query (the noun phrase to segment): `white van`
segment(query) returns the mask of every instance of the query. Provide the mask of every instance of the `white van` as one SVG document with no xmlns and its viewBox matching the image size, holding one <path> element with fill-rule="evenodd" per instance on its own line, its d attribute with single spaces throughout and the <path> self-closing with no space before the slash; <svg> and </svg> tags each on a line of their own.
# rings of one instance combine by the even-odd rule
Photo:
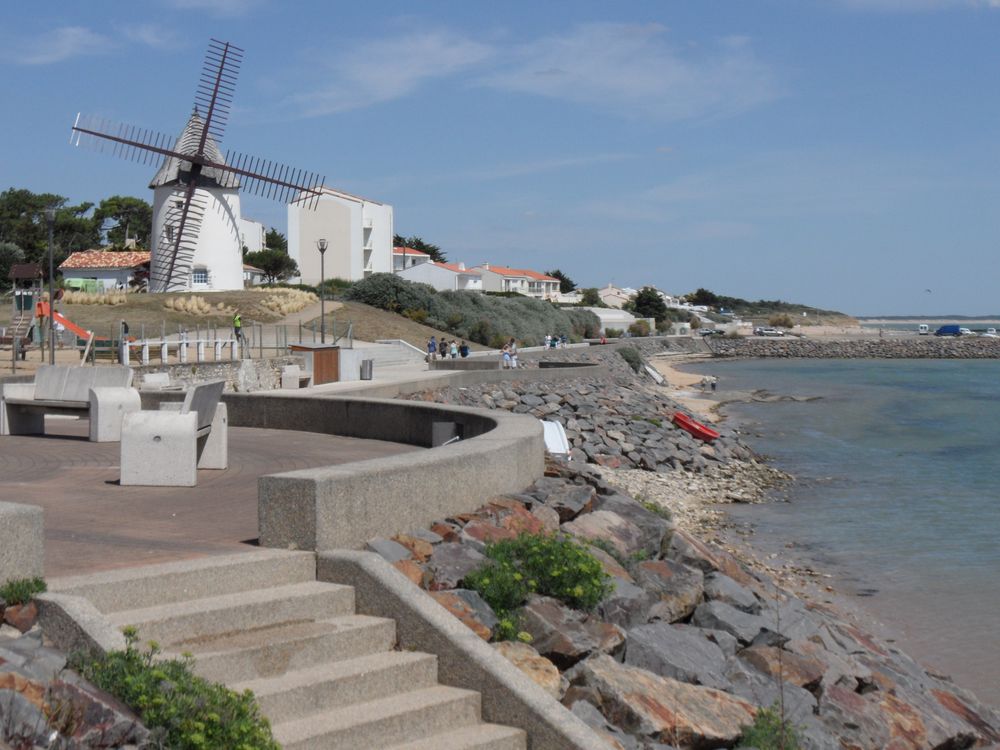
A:
<svg viewBox="0 0 1000 750">
<path fill-rule="evenodd" d="M 920 324 L 917 330 L 919 335 L 929 335 L 930 331 L 929 330 L 929 324 Z"/>
</svg>

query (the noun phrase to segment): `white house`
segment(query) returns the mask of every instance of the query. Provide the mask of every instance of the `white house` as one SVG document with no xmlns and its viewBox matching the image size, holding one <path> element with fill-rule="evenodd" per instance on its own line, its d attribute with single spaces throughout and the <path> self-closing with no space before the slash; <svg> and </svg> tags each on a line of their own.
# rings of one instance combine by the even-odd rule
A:
<svg viewBox="0 0 1000 750">
<path fill-rule="evenodd" d="M 397 246 L 393 248 L 393 272 L 398 272 L 418 264 L 430 262 L 432 257 L 428 254 L 413 248 Z"/>
<path fill-rule="evenodd" d="M 392 240 L 394 235 L 392 206 L 329 188 L 324 186 L 314 208 L 296 201 L 288 206 L 288 253 L 298 264 L 302 283 L 315 284 L 320 283 L 321 265 L 317 241 L 324 238 L 328 243 L 323 261 L 325 278 L 338 278 L 355 281 L 380 272 L 388 273 L 393 270 Z"/>
<path fill-rule="evenodd" d="M 613 329 L 623 331 L 627 331 L 629 327 L 635 322 L 637 318 L 627 311 L 610 307 L 606 308 L 596 307 L 585 307 L 584 309 L 592 312 L 600 319 L 600 330 L 602 334 L 606 333 L 607 329 Z"/>
<path fill-rule="evenodd" d="M 111 251 L 90 250 L 73 253 L 58 266 L 69 288 L 91 286 L 90 284 L 73 284 L 74 280 L 97 282 L 97 286 L 104 290 L 127 289 L 137 275 L 144 277 L 149 268 L 151 253 L 147 251 Z"/>
<path fill-rule="evenodd" d="M 249 264 L 243 264 L 244 286 L 249 287 L 256 286 L 263 283 L 267 278 L 267 274 L 261 269 Z"/>
<path fill-rule="evenodd" d="M 485 263 L 473 269 L 481 272 L 484 291 L 501 292 L 514 292 L 539 299 L 554 299 L 558 297 L 560 284 L 559 279 L 534 271 L 526 269 L 517 269 Z"/>
<path fill-rule="evenodd" d="M 248 253 L 259 252 L 263 250 L 266 246 L 266 230 L 263 223 L 247 218 L 241 217 L 239 221 L 241 240 L 242 245 Z"/>
<path fill-rule="evenodd" d="M 187 187 L 192 177 L 192 164 L 173 157 L 165 159 L 150 184 L 154 192 L 152 237 L 153 241 L 149 287 L 151 292 L 228 290 L 243 289 L 239 180 L 234 174 L 205 167 L 198 175 L 190 210 L 184 217 Z M 195 111 L 174 146 L 175 151 L 186 154 L 196 153 L 205 124 Z M 205 155 L 214 162 L 226 163 L 216 143 L 209 136 L 205 144 Z"/>
<path fill-rule="evenodd" d="M 598 290 L 598 295 L 603 303 L 611 308 L 621 309 L 629 300 L 634 292 L 634 290 L 618 288 L 609 283 L 607 286 Z"/>
<path fill-rule="evenodd" d="M 414 282 L 425 283 L 432 286 L 438 291 L 483 291 L 482 274 L 476 269 L 466 269 L 463 263 L 454 264 L 432 261 L 425 263 L 419 263 L 397 272 L 398 277 Z"/>
</svg>

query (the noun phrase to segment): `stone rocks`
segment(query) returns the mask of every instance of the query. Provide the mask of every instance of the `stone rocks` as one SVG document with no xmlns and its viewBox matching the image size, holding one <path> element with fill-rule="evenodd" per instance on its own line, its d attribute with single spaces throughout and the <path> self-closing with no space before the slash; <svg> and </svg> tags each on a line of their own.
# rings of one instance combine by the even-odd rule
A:
<svg viewBox="0 0 1000 750">
<path fill-rule="evenodd" d="M 38 615 L 37 606 L 33 600 L 21 605 L 11 605 L 6 607 L 3 611 L 3 621 L 23 633 L 25 633 L 33 627 L 37 621 Z"/>
<path fill-rule="evenodd" d="M 460 596 L 455 591 L 435 591 L 430 594 L 437 602 L 484 640 L 489 641 L 492 635 L 492 629 L 497 623 L 496 617 L 485 603 L 480 599 L 482 608 L 471 605 L 466 597 Z M 489 611 L 490 617 L 484 622 L 484 611 Z M 473 592 L 465 592 L 469 594 L 474 594 L 478 599 L 478 595 Z"/>
<path fill-rule="evenodd" d="M 411 554 L 410 550 L 397 542 L 389 539 L 379 537 L 369 540 L 366 544 L 366 549 L 379 555 L 389 562 L 394 563 L 401 560 L 406 560 L 411 558 Z"/>
<path fill-rule="evenodd" d="M 634 570 L 634 577 L 639 585 L 654 595 L 655 599 L 649 611 L 649 618 L 673 622 L 686 618 L 694 612 L 702 598 L 704 576 L 700 570 L 669 560 L 665 559 L 639 563 Z"/>
<path fill-rule="evenodd" d="M 431 588 L 435 590 L 452 589 L 460 586 L 465 576 L 486 563 L 487 559 L 481 552 L 467 545 L 456 543 L 443 543 L 436 546 L 428 562 L 427 567 L 433 578 Z"/>
<path fill-rule="evenodd" d="M 761 630 L 765 627 L 765 621 L 759 616 L 746 613 L 720 601 L 710 601 L 702 604 L 697 607 L 692 617 L 692 624 L 702 627 L 721 630 L 731 634 L 744 644 L 750 644 Z"/>
<path fill-rule="evenodd" d="M 562 696 L 562 678 L 559 671 L 551 661 L 542 656 L 531 646 L 524 643 L 509 641 L 504 641 L 493 644 L 494 649 L 553 697 L 557 700 Z"/>
<path fill-rule="evenodd" d="M 398 534 L 391 540 L 407 549 L 414 558 L 420 562 L 425 562 L 431 555 L 433 551 L 433 544 L 425 539 L 407 534 Z"/>
<path fill-rule="evenodd" d="M 704 592 L 706 599 L 721 601 L 743 611 L 753 614 L 758 614 L 761 608 L 759 600 L 750 590 L 738 584 L 732 579 L 720 572 L 712 572 L 705 576 L 704 583 Z"/>
<path fill-rule="evenodd" d="M 602 543 L 614 549 L 619 559 L 628 559 L 639 553 L 642 548 L 642 535 L 639 527 L 616 513 L 601 510 L 579 516 L 573 521 L 562 524 L 561 530 L 584 541 Z"/>
<path fill-rule="evenodd" d="M 582 513 L 588 513 L 592 508 L 596 493 L 591 486 L 571 485 L 560 483 L 560 487 L 547 493 L 543 500 L 546 506 L 556 511 L 559 516 L 561 523 L 571 521 Z"/>
<path fill-rule="evenodd" d="M 561 669 L 566 669 L 595 651 L 608 653 L 617 652 L 625 641 L 624 631 L 615 625 L 603 622 L 598 618 L 569 608 L 552 598 L 533 595 L 522 610 L 522 626 L 532 637 L 532 644 L 538 652 L 547 657 Z"/>
<path fill-rule="evenodd" d="M 689 683 L 722 689 L 728 688 L 729 684 L 725 676 L 726 657 L 721 648 L 697 628 L 672 625 L 665 622 L 659 622 L 628 629 L 625 657 L 625 663 L 646 670 L 655 674 Z"/>
<path fill-rule="evenodd" d="M 757 709 L 745 701 L 715 689 L 690 685 L 631 666 L 620 664 L 606 655 L 597 655 L 580 663 L 569 675 L 571 683 L 593 687 L 600 695 L 602 713 L 610 722 L 634 735 L 677 746 L 711 748 L 734 745 L 741 734 L 742 726 L 752 723 Z"/>
<path fill-rule="evenodd" d="M 752 646 L 739 652 L 739 658 L 750 664 L 762 673 L 777 681 L 787 682 L 813 692 L 818 690 L 825 671 L 825 665 L 817 659 L 789 652 L 773 646 Z"/>
<path fill-rule="evenodd" d="M 647 622 L 652 597 L 647 591 L 621 578 L 612 578 L 613 590 L 598 604 L 598 612 L 605 621 L 626 628 Z"/>
</svg>

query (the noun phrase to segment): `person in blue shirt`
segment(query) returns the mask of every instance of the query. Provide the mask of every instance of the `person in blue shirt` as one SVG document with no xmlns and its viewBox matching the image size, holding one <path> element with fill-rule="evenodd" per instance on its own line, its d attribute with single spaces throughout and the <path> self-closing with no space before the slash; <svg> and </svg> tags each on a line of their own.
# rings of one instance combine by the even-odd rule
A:
<svg viewBox="0 0 1000 750">
<path fill-rule="evenodd" d="M 436 337 L 432 335 L 427 344 L 428 360 L 432 360 L 436 359 L 437 346 Z"/>
</svg>

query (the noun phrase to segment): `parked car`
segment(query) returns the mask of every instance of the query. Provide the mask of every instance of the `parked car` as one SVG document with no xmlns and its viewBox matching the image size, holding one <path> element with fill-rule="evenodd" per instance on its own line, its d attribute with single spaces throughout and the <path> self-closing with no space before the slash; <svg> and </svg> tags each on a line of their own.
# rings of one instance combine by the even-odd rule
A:
<svg viewBox="0 0 1000 750">
<path fill-rule="evenodd" d="M 703 328 L 698 330 L 698 334 L 702 336 L 722 335 L 726 332 L 720 329 L 715 329 Z"/>
<path fill-rule="evenodd" d="M 929 324 L 919 324 L 918 329 L 918 335 L 928 335 L 930 331 L 929 330 Z"/>
<path fill-rule="evenodd" d="M 960 336 L 962 335 L 960 326 L 953 324 L 947 324 L 939 327 L 935 332 L 934 336 Z"/>
<path fill-rule="evenodd" d="M 757 327 L 754 331 L 755 335 L 759 336 L 776 337 L 780 337 L 785 335 L 784 331 L 779 330 L 772 327 Z"/>
<path fill-rule="evenodd" d="M 960 327 L 959 331 L 959 335 L 966 336 L 972 336 L 977 335 L 968 328 L 964 327 Z"/>
</svg>

